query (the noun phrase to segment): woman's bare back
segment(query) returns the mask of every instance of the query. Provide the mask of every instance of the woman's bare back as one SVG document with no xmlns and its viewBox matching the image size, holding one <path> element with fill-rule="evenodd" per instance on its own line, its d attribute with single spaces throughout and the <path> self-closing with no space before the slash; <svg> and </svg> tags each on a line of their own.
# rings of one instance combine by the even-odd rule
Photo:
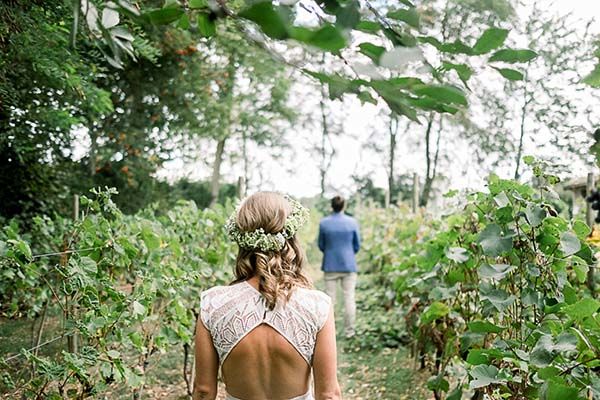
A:
<svg viewBox="0 0 600 400">
<path fill-rule="evenodd" d="M 197 372 L 194 393 L 195 399 L 214 399 L 216 395 L 216 377 L 220 366 L 229 399 L 258 400 L 339 399 L 339 387 L 336 376 L 335 328 L 330 298 L 319 291 L 296 288 L 288 302 L 272 310 L 265 306 L 264 299 L 257 289 L 257 281 L 251 279 L 234 285 L 215 287 L 202 293 L 200 318 L 196 333 L 196 367 Z M 310 389 L 311 369 L 314 377 L 314 394 Z"/>
<path fill-rule="evenodd" d="M 289 399 L 303 395 L 309 391 L 310 374 L 311 368 L 306 361 L 290 343 L 287 339 L 274 329 L 263 323 L 251 331 L 234 347 L 222 366 L 223 379 L 230 395 L 244 400 Z"/>
</svg>

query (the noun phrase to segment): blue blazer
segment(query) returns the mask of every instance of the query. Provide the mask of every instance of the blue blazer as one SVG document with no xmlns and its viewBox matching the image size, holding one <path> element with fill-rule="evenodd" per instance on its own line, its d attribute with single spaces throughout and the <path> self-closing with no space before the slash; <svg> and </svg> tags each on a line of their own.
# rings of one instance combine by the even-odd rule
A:
<svg viewBox="0 0 600 400">
<path fill-rule="evenodd" d="M 359 227 L 357 221 L 353 218 L 341 212 L 334 213 L 322 219 L 319 226 L 318 245 L 323 254 L 322 270 L 326 272 L 357 272 L 357 267 L 355 255 L 359 250 L 360 242 Z"/>
</svg>

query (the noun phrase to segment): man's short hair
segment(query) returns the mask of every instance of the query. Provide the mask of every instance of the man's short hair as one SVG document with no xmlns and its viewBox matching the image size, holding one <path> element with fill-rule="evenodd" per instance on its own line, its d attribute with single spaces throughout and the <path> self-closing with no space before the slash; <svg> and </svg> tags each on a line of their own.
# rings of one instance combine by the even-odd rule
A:
<svg viewBox="0 0 600 400">
<path fill-rule="evenodd" d="M 345 199 L 342 197 L 338 195 L 338 196 L 333 197 L 331 201 L 331 206 L 334 212 L 339 212 L 343 210 L 345 205 Z"/>
</svg>

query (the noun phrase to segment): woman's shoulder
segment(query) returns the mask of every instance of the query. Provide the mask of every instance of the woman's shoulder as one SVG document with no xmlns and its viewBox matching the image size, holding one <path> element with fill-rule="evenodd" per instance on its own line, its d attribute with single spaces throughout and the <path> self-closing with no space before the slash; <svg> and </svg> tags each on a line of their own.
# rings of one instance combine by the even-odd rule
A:
<svg viewBox="0 0 600 400">
<path fill-rule="evenodd" d="M 200 297 L 201 295 L 201 300 L 205 300 L 223 297 L 229 298 L 235 293 L 241 291 L 239 290 L 244 288 L 241 282 L 228 285 L 219 285 L 211 287 L 202 291 Z"/>
<path fill-rule="evenodd" d="M 319 290 L 306 288 L 297 288 L 294 298 L 296 303 L 303 311 L 307 316 L 310 315 L 310 319 L 314 320 L 314 323 L 319 330 L 322 327 L 326 320 L 329 314 L 331 306 L 331 298 L 325 293 Z"/>
<path fill-rule="evenodd" d="M 313 299 L 318 301 L 329 302 L 331 301 L 330 297 L 325 293 L 322 291 L 315 289 L 302 287 L 298 287 L 297 292 L 300 296 Z"/>
</svg>

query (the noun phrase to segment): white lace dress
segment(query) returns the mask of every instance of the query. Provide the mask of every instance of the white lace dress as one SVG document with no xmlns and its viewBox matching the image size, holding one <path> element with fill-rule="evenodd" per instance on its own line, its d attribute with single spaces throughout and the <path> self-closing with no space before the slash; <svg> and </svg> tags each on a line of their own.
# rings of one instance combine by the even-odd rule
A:
<svg viewBox="0 0 600 400">
<path fill-rule="evenodd" d="M 272 310 L 268 309 L 264 297 L 252 286 L 246 281 L 228 286 L 216 286 L 201 293 L 201 320 L 210 333 L 219 358 L 219 365 L 222 366 L 232 349 L 249 333 L 255 328 L 262 324 L 267 324 L 289 341 L 311 367 L 317 334 L 326 322 L 330 310 L 331 300 L 325 293 L 315 290 L 300 288 L 295 289 L 288 303 L 279 305 Z M 314 399 L 313 395 L 310 391 L 304 395 L 290 400 L 305 400 Z M 229 395 L 226 399 L 239 400 Z"/>
</svg>

